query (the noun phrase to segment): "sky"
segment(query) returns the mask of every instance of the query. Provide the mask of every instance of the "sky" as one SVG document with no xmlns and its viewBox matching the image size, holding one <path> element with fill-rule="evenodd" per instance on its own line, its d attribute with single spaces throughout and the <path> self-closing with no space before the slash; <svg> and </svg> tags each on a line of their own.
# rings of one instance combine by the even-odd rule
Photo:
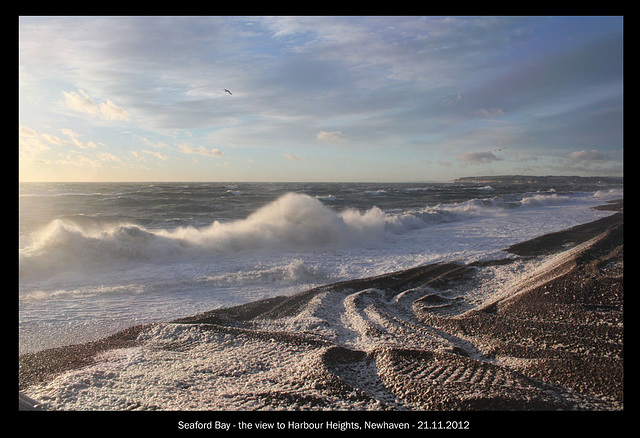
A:
<svg viewBox="0 0 640 438">
<path fill-rule="evenodd" d="M 194 17 L 20 16 L 19 20 L 19 181 L 248 181 L 425 182 L 448 181 L 465 176 L 526 174 L 537 175 L 623 176 L 623 16 L 578 17 L 310 16 L 200 16 Z"/>
</svg>

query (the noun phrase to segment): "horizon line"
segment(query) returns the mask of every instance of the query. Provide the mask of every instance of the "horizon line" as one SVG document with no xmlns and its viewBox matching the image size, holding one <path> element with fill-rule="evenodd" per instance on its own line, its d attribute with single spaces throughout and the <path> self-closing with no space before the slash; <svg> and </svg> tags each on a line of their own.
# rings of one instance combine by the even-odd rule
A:
<svg viewBox="0 0 640 438">
<path fill-rule="evenodd" d="M 215 180 L 18 180 L 18 183 L 114 183 L 118 184 L 131 183 L 245 183 L 243 184 L 252 183 L 307 183 L 311 184 L 315 183 L 358 184 L 413 184 L 446 183 L 453 182 L 457 180 L 475 178 L 513 178 L 517 177 L 536 178 L 585 178 L 592 179 L 603 178 L 624 179 L 624 175 L 597 175 L 589 176 L 558 174 L 501 174 L 499 175 L 483 175 L 461 176 L 447 180 L 411 180 L 401 181 L 383 180 L 379 181 L 367 180 L 341 181 L 319 180 Z"/>
</svg>

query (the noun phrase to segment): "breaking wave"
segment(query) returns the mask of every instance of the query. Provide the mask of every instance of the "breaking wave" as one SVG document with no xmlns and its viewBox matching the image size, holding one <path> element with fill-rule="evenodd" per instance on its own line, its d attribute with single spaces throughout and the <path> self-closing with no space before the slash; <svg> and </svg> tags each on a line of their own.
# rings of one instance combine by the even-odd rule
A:
<svg viewBox="0 0 640 438">
<path fill-rule="evenodd" d="M 115 263 L 175 261 L 181 257 L 212 257 L 245 251 L 282 250 L 312 250 L 320 248 L 342 247 L 381 241 L 387 236 L 404 233 L 434 224 L 461 220 L 499 213 L 507 209 L 570 203 L 572 198 L 555 194 L 531 194 L 516 200 L 508 201 L 501 197 L 469 200 L 461 203 L 430 206 L 419 209 L 387 212 L 375 207 L 363 212 L 353 209 L 337 211 L 323 204 L 319 199 L 303 194 L 289 193 L 253 212 L 244 219 L 227 222 L 216 222 L 204 227 L 182 227 L 156 230 L 130 223 L 107 224 L 85 218 L 81 221 L 75 219 L 57 219 L 52 222 L 34 238 L 32 244 L 20 251 L 20 273 L 55 270 L 80 264 L 83 268 L 106 263 Z"/>
</svg>

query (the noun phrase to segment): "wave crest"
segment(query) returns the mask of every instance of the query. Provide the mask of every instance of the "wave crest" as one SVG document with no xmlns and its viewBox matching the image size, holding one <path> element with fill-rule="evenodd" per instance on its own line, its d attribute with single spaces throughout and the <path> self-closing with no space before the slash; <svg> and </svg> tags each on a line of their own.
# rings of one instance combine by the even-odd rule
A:
<svg viewBox="0 0 640 438">
<path fill-rule="evenodd" d="M 213 256 L 227 254 L 231 252 L 265 250 L 307 250 L 320 247 L 349 245 L 357 241 L 374 239 L 385 231 L 385 215 L 378 207 L 363 213 L 353 210 L 337 212 L 324 205 L 318 200 L 306 195 L 289 193 L 257 210 L 245 219 L 222 223 L 217 221 L 204 228 L 182 227 L 171 230 L 151 230 L 135 224 L 101 224 L 59 219 L 52 222 L 36 236 L 31 246 L 20 251 L 20 266 L 21 274 L 31 271 L 56 270 L 80 265 L 84 268 L 92 264 L 160 261 L 164 258 Z"/>
<path fill-rule="evenodd" d="M 220 256 L 243 251 L 282 250 L 311 250 L 321 248 L 333 248 L 380 241 L 390 234 L 400 234 L 436 223 L 458 221 L 520 207 L 534 207 L 570 202 L 569 197 L 552 194 L 533 194 L 516 201 L 507 201 L 501 197 L 469 200 L 461 203 L 430 206 L 410 211 L 384 212 L 377 206 L 363 212 L 353 209 L 338 212 L 324 205 L 319 199 L 303 194 L 289 193 L 253 212 L 244 219 L 227 222 L 215 222 L 203 228 L 188 227 L 154 230 L 130 223 L 106 224 L 95 221 L 55 220 L 35 238 L 33 244 L 20 252 L 20 273 L 45 270 L 54 271 L 66 268 L 100 266 L 106 263 L 156 262 L 165 259 Z"/>
</svg>

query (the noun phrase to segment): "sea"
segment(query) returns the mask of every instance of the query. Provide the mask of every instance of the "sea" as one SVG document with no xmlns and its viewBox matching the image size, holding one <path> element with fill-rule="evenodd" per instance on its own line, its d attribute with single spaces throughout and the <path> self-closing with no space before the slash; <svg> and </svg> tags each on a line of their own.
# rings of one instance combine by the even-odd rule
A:
<svg viewBox="0 0 640 438">
<path fill-rule="evenodd" d="M 19 353 L 24 353 L 96 340 L 137 324 L 167 321 L 208 311 L 276 296 L 291 295 L 313 287 L 351 279 L 369 277 L 440 261 L 474 261 L 512 256 L 503 249 L 513 244 L 613 214 L 593 208 L 623 197 L 622 181 L 541 179 L 534 181 L 458 181 L 446 183 L 182 183 L 170 182 L 138 183 L 19 183 L 18 277 Z"/>
</svg>

